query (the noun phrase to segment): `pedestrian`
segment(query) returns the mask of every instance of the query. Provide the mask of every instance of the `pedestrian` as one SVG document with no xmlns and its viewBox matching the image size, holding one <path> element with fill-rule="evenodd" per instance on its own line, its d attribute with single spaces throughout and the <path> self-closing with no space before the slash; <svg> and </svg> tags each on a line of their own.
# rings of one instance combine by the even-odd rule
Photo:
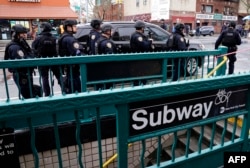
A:
<svg viewBox="0 0 250 168">
<path fill-rule="evenodd" d="M 137 20 L 139 21 L 136 21 L 134 26 L 136 29 L 136 31 L 131 35 L 130 42 L 131 51 L 134 52 L 148 52 L 153 50 L 152 40 L 151 38 L 147 38 L 144 34 L 145 24 L 143 21 Z"/>
<path fill-rule="evenodd" d="M 162 29 L 167 30 L 167 25 L 165 24 L 165 20 L 163 19 L 161 19 L 160 22 L 161 23 L 160 26 Z"/>
<path fill-rule="evenodd" d="M 215 49 L 219 49 L 218 48 L 221 43 L 222 45 L 228 47 L 228 54 L 227 56 L 229 60 L 229 65 L 228 74 L 233 74 L 234 72 L 234 63 L 235 63 L 237 59 L 236 57 L 237 45 L 240 45 L 241 43 L 241 38 L 239 34 L 235 29 L 236 24 L 234 23 L 236 22 L 230 22 L 227 30 L 222 32 L 218 38 L 215 43 Z"/>
<path fill-rule="evenodd" d="M 227 30 L 228 26 L 228 22 L 224 22 L 224 23 L 221 29 L 221 33 L 226 30 Z"/>
<path fill-rule="evenodd" d="M 186 24 L 185 27 L 185 31 L 187 36 L 189 36 L 190 29 L 190 25 Z"/>
<path fill-rule="evenodd" d="M 101 27 L 101 33 L 102 31 L 100 38 L 97 40 L 96 45 L 96 53 L 99 54 L 111 54 L 116 53 L 116 48 L 114 42 L 109 38 L 111 38 L 111 34 L 112 26 L 111 24 L 103 24 Z"/>
<path fill-rule="evenodd" d="M 7 60 L 12 59 L 10 60 L 19 59 L 33 59 L 34 55 L 29 45 L 26 40 L 28 29 L 23 26 L 19 24 L 17 24 L 12 27 L 11 32 L 12 38 L 11 42 L 6 45 L 4 59 Z M 12 73 L 14 81 L 17 86 L 22 97 L 26 99 L 27 98 L 32 98 L 38 96 L 42 97 L 41 96 L 41 87 L 33 84 L 33 77 L 32 75 L 34 71 L 34 67 L 24 67 L 20 68 L 9 68 L 8 71 Z"/>
<path fill-rule="evenodd" d="M 52 28 L 51 24 L 47 22 L 43 22 L 40 27 L 41 32 L 32 43 L 32 48 L 35 52 L 35 55 L 39 58 L 53 57 L 57 57 L 57 50 L 56 37 L 53 36 L 51 32 Z M 42 78 L 43 90 L 45 96 L 49 96 L 51 95 L 51 91 L 49 81 L 49 72 L 52 71 L 55 76 L 57 80 L 59 85 L 61 84 L 62 76 L 61 78 L 59 66 L 54 66 L 56 65 L 52 66 L 43 66 L 39 67 L 39 71 Z M 55 82 L 50 82 L 53 83 Z"/>
<path fill-rule="evenodd" d="M 175 26 L 175 31 L 171 36 L 167 42 L 167 49 L 168 47 L 170 51 L 183 51 L 188 50 L 189 42 L 185 37 L 184 31 L 185 27 L 185 25 L 181 23 L 177 23 Z M 173 76 L 173 81 L 177 81 L 182 73 L 185 62 L 180 58 L 174 58 L 173 61 L 174 65 Z"/>
<path fill-rule="evenodd" d="M 69 19 L 64 21 L 64 25 L 63 26 L 64 32 L 58 40 L 58 47 L 59 55 L 62 56 L 79 56 L 83 54 L 83 49 L 81 45 L 78 41 L 78 40 L 72 35 L 76 33 L 76 27 L 77 23 L 76 20 L 71 20 Z M 66 76 L 64 83 L 64 92 L 68 94 L 68 93 L 81 92 L 81 87 L 80 72 L 80 68 L 79 64 L 74 64 L 76 65 L 67 65 L 65 66 Z M 73 82 L 73 86 L 72 84 Z M 72 89 L 73 87 L 73 91 Z"/>
<path fill-rule="evenodd" d="M 101 34 L 101 25 L 102 21 L 97 19 L 93 19 L 92 21 L 91 19 L 91 24 L 90 24 L 92 28 L 90 31 L 89 36 L 87 42 L 87 52 L 89 55 L 93 55 L 97 54 L 95 50 L 96 48 L 96 46 L 95 46 L 98 39 L 100 38 Z"/>
</svg>

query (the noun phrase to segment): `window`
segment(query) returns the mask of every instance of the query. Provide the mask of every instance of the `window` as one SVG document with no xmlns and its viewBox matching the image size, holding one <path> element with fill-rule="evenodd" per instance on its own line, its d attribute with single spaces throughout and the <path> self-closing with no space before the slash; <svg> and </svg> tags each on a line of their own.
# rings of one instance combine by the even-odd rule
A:
<svg viewBox="0 0 250 168">
<path fill-rule="evenodd" d="M 209 5 L 202 5 L 202 12 L 205 13 L 213 13 L 213 6 Z"/>
<path fill-rule="evenodd" d="M 147 4 L 147 0 L 143 0 L 143 5 L 146 6 Z"/>
<path fill-rule="evenodd" d="M 223 14 L 226 15 L 233 15 L 234 13 L 234 8 L 225 6 L 224 9 Z"/>
<path fill-rule="evenodd" d="M 118 29 L 114 32 L 113 36 L 113 40 L 116 41 L 129 41 L 130 39 L 131 34 L 135 32 L 135 27 L 134 29 L 133 25 L 130 27 L 122 27 L 116 28 Z"/>
<path fill-rule="evenodd" d="M 139 7 L 139 0 L 136 0 L 136 7 Z"/>
</svg>

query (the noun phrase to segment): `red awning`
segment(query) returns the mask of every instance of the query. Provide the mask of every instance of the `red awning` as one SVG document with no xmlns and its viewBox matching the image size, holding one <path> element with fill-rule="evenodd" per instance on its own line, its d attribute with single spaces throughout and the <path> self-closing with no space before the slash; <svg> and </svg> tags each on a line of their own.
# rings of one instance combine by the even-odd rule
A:
<svg viewBox="0 0 250 168">
<path fill-rule="evenodd" d="M 69 7 L 61 7 L 41 6 L 28 6 L 4 5 L 0 5 L 0 18 L 5 19 L 38 19 L 36 18 L 43 19 L 76 19 L 78 18 L 76 13 Z"/>
</svg>

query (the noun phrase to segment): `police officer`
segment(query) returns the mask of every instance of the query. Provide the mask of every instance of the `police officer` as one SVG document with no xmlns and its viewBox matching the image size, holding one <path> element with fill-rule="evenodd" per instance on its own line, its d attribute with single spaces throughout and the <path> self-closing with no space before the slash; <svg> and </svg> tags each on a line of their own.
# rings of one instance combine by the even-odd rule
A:
<svg viewBox="0 0 250 168">
<path fill-rule="evenodd" d="M 97 19 L 94 19 L 92 20 L 90 26 L 91 24 L 92 29 L 89 34 L 89 36 L 87 44 L 88 49 L 86 50 L 88 50 L 88 54 L 93 55 L 97 54 L 96 51 L 96 46 L 95 46 L 98 39 L 100 38 L 101 34 L 101 25 L 102 21 Z"/>
<path fill-rule="evenodd" d="M 237 60 L 236 57 L 237 46 L 235 45 L 240 45 L 241 43 L 241 38 L 239 34 L 235 29 L 236 24 L 234 23 L 236 22 L 230 22 L 227 29 L 221 33 L 217 40 L 216 41 L 215 45 L 215 49 L 218 49 L 219 45 L 221 44 L 227 47 L 228 47 L 228 54 L 227 56 L 229 60 L 229 65 L 228 74 L 233 74 L 234 72 L 234 64 L 236 61 Z"/>
<path fill-rule="evenodd" d="M 10 43 L 8 43 L 5 49 L 5 53 L 4 58 L 6 60 L 13 59 L 11 60 L 18 59 L 27 59 L 34 58 L 34 55 L 29 45 L 26 41 L 27 35 L 27 29 L 23 26 L 18 24 L 13 26 L 11 30 L 12 40 Z M 24 67 L 22 68 L 7 69 L 9 70 L 9 72 L 13 73 L 13 77 L 14 81 L 18 88 L 23 98 L 31 98 L 36 96 L 41 96 L 41 94 L 35 90 L 34 89 L 32 73 L 34 72 L 34 67 L 26 68 Z M 29 88 L 32 87 L 32 89 Z"/>
<path fill-rule="evenodd" d="M 75 37 L 72 35 L 76 33 L 76 27 L 77 23 L 76 20 L 70 20 L 70 19 L 64 21 L 64 32 L 61 36 L 58 41 L 59 48 L 59 55 L 62 56 L 78 56 L 82 55 L 83 48 L 82 47 Z M 66 77 L 64 85 L 65 89 L 64 89 L 66 94 L 67 93 L 80 92 L 81 90 L 80 72 L 80 68 L 78 64 L 74 65 L 68 65 L 64 68 L 66 68 Z M 73 83 L 73 86 L 70 84 Z M 71 73 L 71 69 L 72 67 L 72 71 Z M 71 88 L 73 87 L 73 91 Z"/>
<path fill-rule="evenodd" d="M 42 57 L 56 57 L 57 55 L 57 49 L 56 39 L 52 34 L 51 32 L 52 28 L 51 24 L 47 22 L 43 22 L 40 27 L 41 32 L 38 37 L 34 40 L 32 44 L 32 48 L 34 49 L 35 53 L 39 58 Z M 51 70 L 56 77 L 59 85 L 61 80 L 60 70 L 58 66 L 50 66 L 52 67 L 47 66 L 46 66 L 39 67 L 39 69 L 41 74 L 43 86 L 43 89 L 45 96 L 49 96 L 50 94 L 49 75 L 49 71 L 51 68 Z"/>
<path fill-rule="evenodd" d="M 135 23 L 134 27 L 136 28 L 136 31 L 131 35 L 130 42 L 131 51 L 134 52 L 147 52 L 152 51 L 153 47 L 152 42 L 153 41 L 152 39 L 148 39 L 144 34 L 145 24 L 143 21 L 139 20 Z"/>
<path fill-rule="evenodd" d="M 172 36 L 170 36 L 169 40 L 167 42 L 167 49 L 168 47 L 170 51 L 183 51 L 188 50 L 189 43 L 188 39 L 185 38 L 184 29 L 185 29 L 185 25 L 181 23 L 179 23 L 175 25 L 175 31 Z M 175 58 L 174 61 L 174 66 L 173 81 L 177 81 L 179 77 L 182 72 L 183 68 L 182 68 L 184 63 L 186 63 L 181 59 L 179 58 Z"/>
<path fill-rule="evenodd" d="M 116 50 L 115 45 L 111 39 L 110 40 L 111 35 L 112 25 L 110 24 L 103 24 L 101 27 L 101 29 L 102 33 L 100 37 L 97 41 L 96 47 L 97 51 L 95 51 L 99 54 L 109 54 L 116 53 Z"/>
</svg>

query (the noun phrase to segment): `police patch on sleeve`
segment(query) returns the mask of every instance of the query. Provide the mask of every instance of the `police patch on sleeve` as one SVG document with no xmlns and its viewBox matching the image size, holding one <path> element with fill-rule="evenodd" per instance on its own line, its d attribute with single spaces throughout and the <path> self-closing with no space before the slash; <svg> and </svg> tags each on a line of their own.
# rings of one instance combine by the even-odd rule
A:
<svg viewBox="0 0 250 168">
<path fill-rule="evenodd" d="M 75 43 L 74 41 L 73 46 L 75 49 L 79 49 L 79 45 L 76 41 Z"/>
<path fill-rule="evenodd" d="M 18 50 L 17 53 L 21 58 L 22 56 L 23 58 L 24 54 L 22 50 Z"/>
<path fill-rule="evenodd" d="M 184 38 L 182 37 L 180 38 L 181 42 L 184 42 Z"/>
<path fill-rule="evenodd" d="M 142 37 L 138 37 L 138 41 L 142 42 L 143 40 L 143 38 Z"/>
<path fill-rule="evenodd" d="M 95 35 L 92 35 L 91 38 L 93 40 L 96 38 Z"/>
<path fill-rule="evenodd" d="M 112 44 L 108 42 L 107 45 L 106 43 L 107 48 L 111 48 L 112 46 Z"/>
</svg>

